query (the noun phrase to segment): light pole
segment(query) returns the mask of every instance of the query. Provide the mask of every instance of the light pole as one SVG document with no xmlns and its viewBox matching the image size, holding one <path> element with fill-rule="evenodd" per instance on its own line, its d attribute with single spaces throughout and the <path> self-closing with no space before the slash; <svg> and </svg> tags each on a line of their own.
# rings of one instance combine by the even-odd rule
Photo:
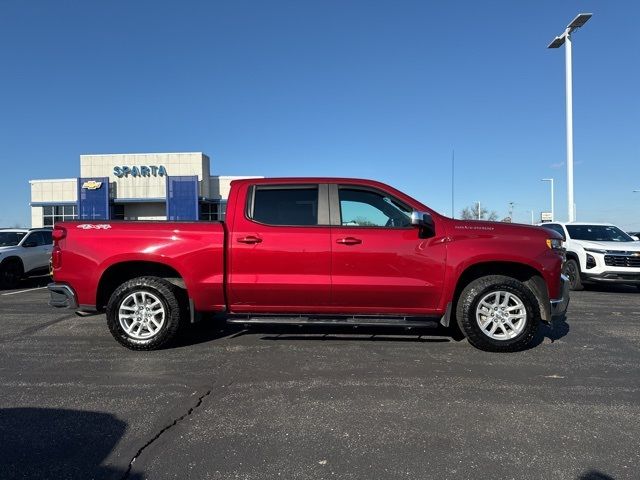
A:
<svg viewBox="0 0 640 480">
<path fill-rule="evenodd" d="M 478 216 L 478 220 L 481 220 L 481 208 L 480 201 L 476 202 L 478 203 L 478 207 L 477 212 Z"/>
<path fill-rule="evenodd" d="M 555 221 L 554 212 L 554 179 L 552 178 L 544 178 L 540 180 L 542 181 L 546 181 L 550 182 L 551 200 L 551 222 Z"/>
<path fill-rule="evenodd" d="M 583 26 L 591 17 L 592 13 L 581 13 L 567 26 L 563 34 L 554 38 L 547 48 L 558 48 L 565 43 L 566 95 L 566 127 L 567 131 L 566 135 L 567 153 L 567 188 L 568 210 L 568 222 L 575 221 L 574 204 L 573 173 L 573 124 L 572 101 L 572 46 L 571 35 L 574 30 Z"/>
</svg>

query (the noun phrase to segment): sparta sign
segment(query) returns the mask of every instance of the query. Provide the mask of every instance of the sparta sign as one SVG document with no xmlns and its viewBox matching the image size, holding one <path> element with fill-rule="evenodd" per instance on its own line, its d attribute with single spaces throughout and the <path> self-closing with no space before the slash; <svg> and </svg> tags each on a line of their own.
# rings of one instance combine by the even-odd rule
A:
<svg viewBox="0 0 640 480">
<path fill-rule="evenodd" d="M 164 166 L 158 166 L 152 165 L 150 166 L 135 166 L 131 167 L 127 166 L 115 166 L 113 172 L 116 177 L 121 178 L 125 177 L 126 178 L 130 176 L 133 177 L 162 177 L 167 176 L 167 172 Z"/>
</svg>

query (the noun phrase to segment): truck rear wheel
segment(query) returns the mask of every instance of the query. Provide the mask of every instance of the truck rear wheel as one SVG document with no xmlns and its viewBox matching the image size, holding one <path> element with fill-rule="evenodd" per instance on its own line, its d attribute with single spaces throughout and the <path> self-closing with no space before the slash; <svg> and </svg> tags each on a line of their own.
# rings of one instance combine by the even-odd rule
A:
<svg viewBox="0 0 640 480">
<path fill-rule="evenodd" d="M 113 336 L 119 343 L 132 350 L 154 350 L 163 347 L 176 337 L 185 310 L 182 292 L 174 285 L 160 277 L 139 277 L 128 281 L 119 286 L 111 296 L 107 305 L 107 320 L 109 328 Z"/>
<path fill-rule="evenodd" d="M 481 350 L 499 352 L 510 352 L 522 350 L 528 346 L 534 337 L 539 326 L 540 318 L 538 303 L 532 291 L 520 281 L 510 277 L 498 275 L 492 275 L 479 278 L 469 283 L 463 290 L 458 300 L 456 314 L 458 324 L 470 343 Z"/>
</svg>

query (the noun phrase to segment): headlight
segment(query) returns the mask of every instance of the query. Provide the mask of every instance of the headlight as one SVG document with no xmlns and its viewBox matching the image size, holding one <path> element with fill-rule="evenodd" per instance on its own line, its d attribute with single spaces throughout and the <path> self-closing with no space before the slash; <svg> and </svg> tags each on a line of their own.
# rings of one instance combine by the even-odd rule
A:
<svg viewBox="0 0 640 480">
<path fill-rule="evenodd" d="M 563 241 L 560 239 L 551 238 L 553 239 L 546 239 L 546 241 L 547 247 L 553 250 L 563 250 Z"/>
<path fill-rule="evenodd" d="M 607 253 L 607 251 L 603 249 L 589 248 L 584 248 L 585 251 L 594 253 L 605 254 Z"/>
</svg>

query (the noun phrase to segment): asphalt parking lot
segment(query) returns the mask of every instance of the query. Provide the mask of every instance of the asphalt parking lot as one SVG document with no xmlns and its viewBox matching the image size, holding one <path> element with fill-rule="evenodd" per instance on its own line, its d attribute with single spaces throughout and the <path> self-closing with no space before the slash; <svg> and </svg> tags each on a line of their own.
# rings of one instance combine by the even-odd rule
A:
<svg viewBox="0 0 640 480">
<path fill-rule="evenodd" d="M 314 478 L 379 479 L 383 478 L 436 479 L 461 478 L 628 479 L 640 477 L 640 292 L 624 287 L 574 293 L 566 321 L 542 330 L 535 348 L 515 354 L 484 353 L 432 330 L 394 336 L 387 330 L 347 330 L 327 335 L 325 330 L 282 329 L 263 332 L 221 328 L 209 322 L 190 329 L 176 347 L 158 352 L 131 352 L 112 341 L 103 315 L 83 318 L 47 306 L 46 278 L 26 283 L 20 290 L 0 292 L 0 478 L 139 479 L 207 478 L 216 479 Z"/>
</svg>

